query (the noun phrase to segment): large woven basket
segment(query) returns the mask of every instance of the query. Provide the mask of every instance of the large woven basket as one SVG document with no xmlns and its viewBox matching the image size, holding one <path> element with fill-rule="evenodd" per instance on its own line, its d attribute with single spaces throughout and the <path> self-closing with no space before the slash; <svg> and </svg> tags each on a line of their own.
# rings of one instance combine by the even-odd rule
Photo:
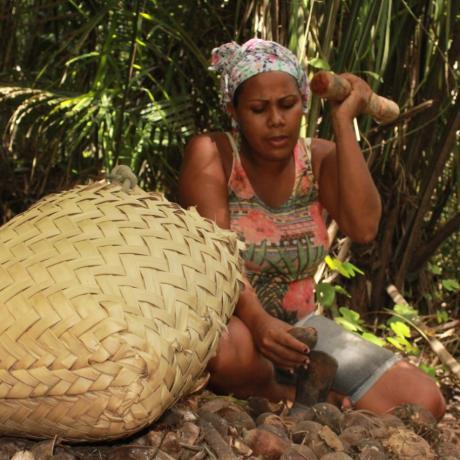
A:
<svg viewBox="0 0 460 460">
<path fill-rule="evenodd" d="M 241 285 L 240 262 L 237 240 L 232 233 L 223 231 L 210 221 L 202 218 L 193 210 L 186 211 L 157 194 L 147 193 L 138 188 L 126 194 L 117 184 L 97 183 L 46 197 L 0 229 L 0 432 L 39 437 L 59 436 L 64 439 L 78 441 L 115 438 L 131 434 L 155 420 L 178 399 L 189 392 L 215 351 L 219 337 L 233 311 Z"/>
</svg>

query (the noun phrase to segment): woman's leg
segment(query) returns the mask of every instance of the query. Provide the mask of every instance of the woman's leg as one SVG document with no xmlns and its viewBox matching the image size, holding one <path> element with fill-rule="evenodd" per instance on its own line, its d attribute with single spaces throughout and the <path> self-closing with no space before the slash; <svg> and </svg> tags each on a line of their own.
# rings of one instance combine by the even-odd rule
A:
<svg viewBox="0 0 460 460">
<path fill-rule="evenodd" d="M 211 375 L 210 384 L 216 391 L 233 395 L 239 398 L 246 398 L 250 396 L 260 396 L 276 402 L 283 400 L 293 401 L 295 390 L 293 386 L 279 384 L 275 378 L 274 368 L 271 362 L 260 354 L 256 348 L 250 331 L 238 317 L 232 317 L 228 325 L 228 330 L 221 336 L 216 355 L 207 365 Z"/>
<path fill-rule="evenodd" d="M 311 316 L 297 323 L 297 326 L 306 326 L 315 327 L 318 332 L 318 342 L 315 348 L 330 354 L 337 360 L 339 367 L 333 387 L 335 393 L 330 395 L 329 400 L 344 407 L 352 405 L 359 409 L 367 409 L 379 413 L 386 413 L 396 406 L 405 403 L 416 403 L 430 410 L 435 417 L 440 419 L 445 411 L 445 401 L 439 389 L 433 379 L 414 366 L 398 357 L 388 350 L 377 346 L 345 330 L 333 321 L 321 316 Z M 341 395 L 348 395 L 348 398 L 341 399 Z"/>
<path fill-rule="evenodd" d="M 435 383 L 433 379 L 417 368 L 406 361 L 399 361 L 381 376 L 377 381 L 355 404 L 355 408 L 372 410 L 377 413 L 386 413 L 398 405 L 406 403 L 414 403 L 424 407 L 430 411 L 434 416 L 438 420 L 442 418 L 446 409 L 445 401 L 440 390 Z"/>
</svg>

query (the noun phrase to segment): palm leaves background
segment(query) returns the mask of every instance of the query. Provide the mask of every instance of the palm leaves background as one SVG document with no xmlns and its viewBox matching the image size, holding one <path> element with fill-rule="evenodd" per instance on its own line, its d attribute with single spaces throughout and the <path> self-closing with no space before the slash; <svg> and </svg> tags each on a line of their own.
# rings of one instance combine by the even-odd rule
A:
<svg viewBox="0 0 460 460">
<path fill-rule="evenodd" d="M 142 187 L 161 190 L 174 200 L 177 172 L 185 142 L 192 133 L 204 129 L 222 129 L 228 122 L 220 110 L 215 78 L 207 70 L 211 48 L 231 39 L 241 42 L 255 35 L 278 41 L 290 47 L 301 59 L 309 62 L 309 73 L 319 68 L 354 72 L 366 78 L 375 90 L 398 101 L 403 110 L 402 118 L 392 125 L 378 126 L 369 119 L 360 119 L 361 141 L 384 202 L 384 216 L 377 241 L 372 245 L 352 247 L 353 259 L 367 274 L 349 284 L 355 308 L 377 309 L 389 302 L 384 290 L 388 282 L 395 282 L 429 314 L 448 298 L 453 314 L 458 314 L 458 294 L 442 287 L 441 279 L 458 277 L 460 167 L 459 154 L 460 111 L 458 98 L 460 42 L 460 3 L 450 0 L 289 0 L 180 0 L 4 0 L 0 5 L 0 119 L 2 146 L 0 153 L 0 222 L 4 222 L 45 194 L 100 176 L 118 162 L 129 164 L 140 177 Z M 326 108 L 321 101 L 313 97 L 305 129 L 311 136 L 332 137 Z"/>
</svg>

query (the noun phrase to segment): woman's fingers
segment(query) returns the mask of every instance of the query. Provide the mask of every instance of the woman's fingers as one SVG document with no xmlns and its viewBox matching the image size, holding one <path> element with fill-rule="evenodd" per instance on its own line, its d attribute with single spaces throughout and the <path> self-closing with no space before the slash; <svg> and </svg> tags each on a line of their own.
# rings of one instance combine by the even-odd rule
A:
<svg viewBox="0 0 460 460">
<path fill-rule="evenodd" d="M 331 101 L 331 103 L 333 110 L 336 114 L 343 114 L 347 116 L 347 118 L 353 118 L 366 110 L 369 101 L 372 94 L 372 91 L 369 85 L 362 79 L 350 73 L 344 73 L 339 75 L 351 84 L 351 92 L 342 102 L 335 102 Z"/>
<path fill-rule="evenodd" d="M 254 338 L 256 342 L 257 346 L 261 353 L 273 362 L 277 366 L 287 370 L 293 370 L 308 364 L 308 357 L 309 349 L 306 345 L 289 333 L 293 326 L 273 317 L 267 317 L 263 323 L 259 324 L 255 331 Z"/>
<path fill-rule="evenodd" d="M 291 349 L 304 354 L 309 352 L 310 351 L 308 346 L 290 334 L 289 332 L 285 331 L 285 333 L 279 336 L 279 343 Z"/>
<path fill-rule="evenodd" d="M 289 332 L 294 329 L 299 329 L 288 324 L 278 320 L 277 322 L 273 323 L 271 328 L 269 328 L 266 337 L 281 345 L 291 349 L 294 351 L 304 354 L 309 352 L 308 346 L 293 335 Z"/>
<path fill-rule="evenodd" d="M 291 337 L 294 341 L 288 340 L 286 341 L 293 346 L 288 346 L 281 337 L 276 340 L 264 340 L 260 348 L 262 353 L 277 365 L 284 368 L 294 369 L 300 366 L 308 364 L 309 360 L 308 355 L 308 348 L 302 343 Z"/>
<path fill-rule="evenodd" d="M 372 91 L 370 87 L 366 81 L 359 77 L 351 73 L 342 73 L 344 74 L 340 74 L 340 77 L 344 78 L 351 84 L 352 90 L 357 90 L 368 91 Z"/>
<path fill-rule="evenodd" d="M 300 367 L 304 366 L 308 366 L 309 362 L 308 356 L 304 356 L 301 360 L 294 360 L 287 358 L 283 355 L 283 351 L 275 348 L 271 349 L 261 350 L 265 357 L 272 361 L 275 366 L 289 371 L 298 369 Z"/>
</svg>

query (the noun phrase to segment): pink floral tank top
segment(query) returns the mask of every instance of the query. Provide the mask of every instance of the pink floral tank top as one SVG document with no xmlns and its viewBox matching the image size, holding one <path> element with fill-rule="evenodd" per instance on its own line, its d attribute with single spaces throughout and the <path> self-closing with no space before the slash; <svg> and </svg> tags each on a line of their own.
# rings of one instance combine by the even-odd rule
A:
<svg viewBox="0 0 460 460">
<path fill-rule="evenodd" d="M 292 324 L 314 310 L 314 283 L 312 277 L 317 267 L 326 254 L 329 246 L 326 226 L 321 214 L 317 185 L 312 173 L 310 139 L 299 139 L 294 151 L 295 169 L 295 182 L 291 195 L 285 203 L 278 208 L 273 208 L 265 204 L 256 194 L 243 168 L 237 145 L 233 137 L 227 132 L 233 150 L 233 163 L 228 185 L 228 197 L 231 228 L 247 246 L 243 254 L 248 280 L 255 289 L 259 299 L 266 310 L 274 316 Z"/>
</svg>

